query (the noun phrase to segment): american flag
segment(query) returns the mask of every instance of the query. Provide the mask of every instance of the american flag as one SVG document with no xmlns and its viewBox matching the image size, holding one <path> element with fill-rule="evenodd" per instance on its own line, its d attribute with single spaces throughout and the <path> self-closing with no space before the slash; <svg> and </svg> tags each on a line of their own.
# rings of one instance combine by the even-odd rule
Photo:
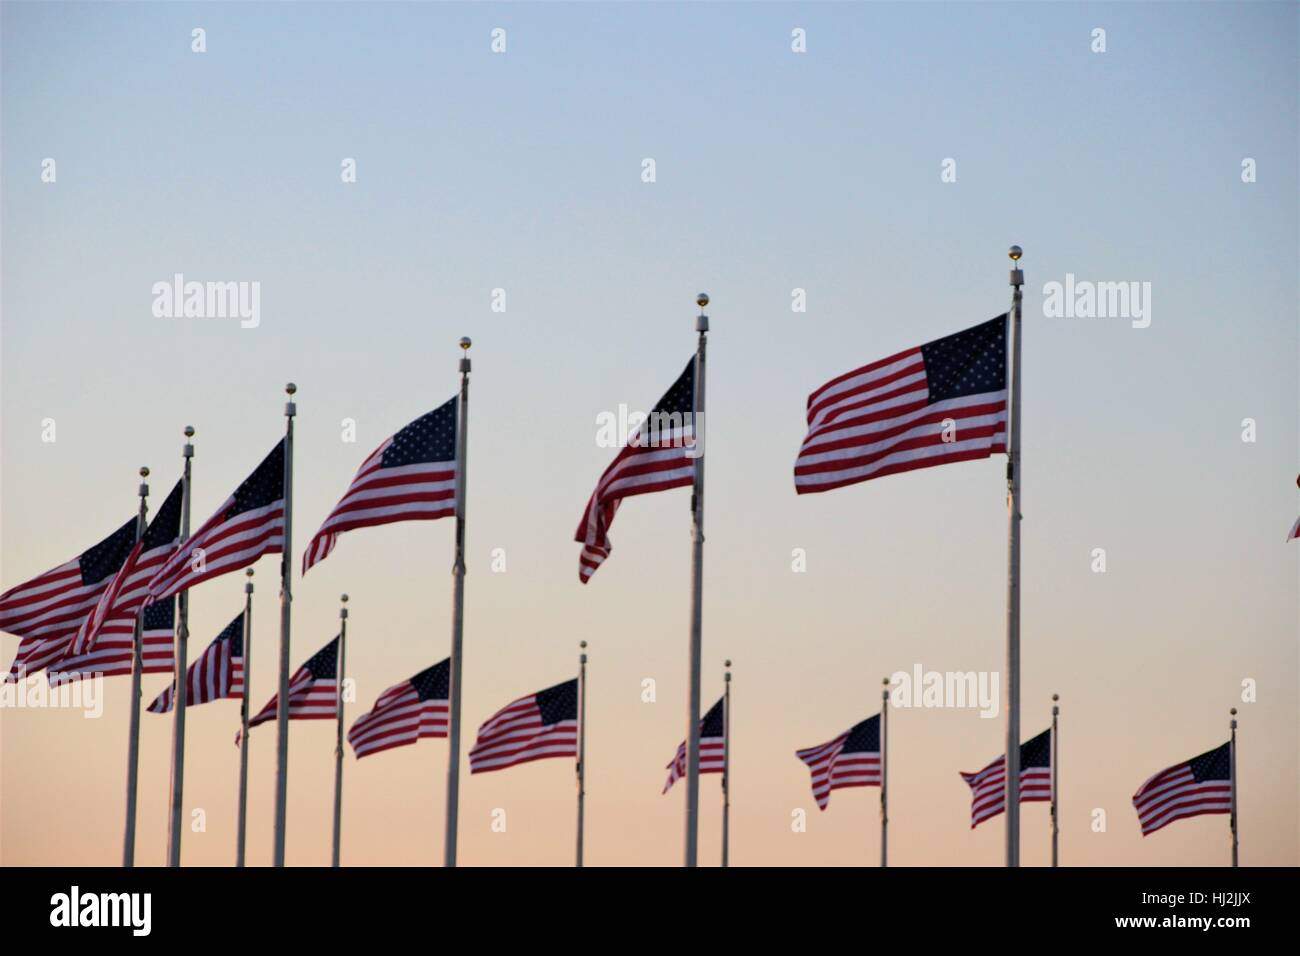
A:
<svg viewBox="0 0 1300 956">
<path fill-rule="evenodd" d="M 173 556 L 179 544 L 180 528 L 183 499 L 183 482 L 178 482 L 165 500 L 143 535 L 99 599 L 93 611 L 83 621 L 68 651 L 69 657 L 80 657 L 93 648 L 100 635 L 110 623 L 117 626 L 113 630 L 119 634 L 123 625 L 133 628 L 137 612 L 148 596 L 148 585 L 161 566 Z"/>
<path fill-rule="evenodd" d="M 1051 730 L 1049 729 L 1021 745 L 1019 797 L 1020 803 L 1051 801 Z M 971 823 L 972 830 L 985 820 L 1004 812 L 1006 804 L 1005 789 L 1005 756 L 1001 756 L 976 773 L 961 772 L 961 776 L 972 790 Z"/>
<path fill-rule="evenodd" d="M 812 393 L 807 402 L 808 431 L 794 467 L 797 494 L 821 492 L 894 473 L 988 456 L 1006 450 L 1007 391 L 1007 318 L 1005 314 L 984 323 L 891 356 L 835 378 Z"/>
<path fill-rule="evenodd" d="M 137 518 L 132 518 L 107 537 L 76 557 L 0 595 L 0 630 L 22 638 L 6 682 L 12 682 L 39 671 L 65 655 L 71 640 L 135 545 Z"/>
<path fill-rule="evenodd" d="M 699 773 L 722 773 L 726 762 L 725 743 L 725 698 L 720 698 L 716 704 L 708 711 L 700 723 L 700 744 Z M 673 760 L 667 767 L 669 775 L 661 793 L 667 793 L 677 780 L 687 775 L 687 742 L 684 741 L 679 747 Z"/>
<path fill-rule="evenodd" d="M 187 706 L 228 698 L 242 699 L 244 692 L 244 651 L 243 647 L 245 616 L 242 612 L 223 630 L 188 668 L 186 679 L 187 687 Z M 175 685 L 174 681 L 148 707 L 148 711 L 160 714 L 170 712 L 174 708 Z"/>
<path fill-rule="evenodd" d="M 422 738 L 446 737 L 448 732 L 448 711 L 450 658 L 424 670 L 410 679 L 390 688 L 380 695 L 371 711 L 357 720 L 348 732 L 348 739 L 357 758 L 401 746 L 415 743 Z"/>
<path fill-rule="evenodd" d="M 1162 771 L 1143 784 L 1132 798 L 1144 837 L 1179 819 L 1205 814 L 1223 814 L 1231 812 L 1232 781 L 1231 762 L 1231 743 L 1226 743 L 1189 760 Z"/>
<path fill-rule="evenodd" d="M 291 676 L 289 688 L 289 719 L 333 719 L 338 717 L 338 664 L 339 638 L 335 637 Z M 273 696 L 260 712 L 249 721 L 249 729 L 278 717 L 278 694 Z"/>
<path fill-rule="evenodd" d="M 265 554 L 281 553 L 283 545 L 284 517 L 284 462 L 285 448 L 283 438 L 254 471 L 221 506 L 173 555 L 158 571 L 149 586 L 149 600 L 154 601 L 171 596 L 217 576 L 244 568 Z"/>
<path fill-rule="evenodd" d="M 428 520 L 454 515 L 456 510 L 455 486 L 457 431 L 457 398 L 453 399 L 410 423 L 381 444 L 362 464 L 348 489 L 309 544 L 303 556 L 302 568 L 303 574 L 331 553 L 341 533 L 358 528 L 409 520 Z"/>
<path fill-rule="evenodd" d="M 820 809 L 825 810 L 829 803 L 830 794 L 835 789 L 881 785 L 880 714 L 860 722 L 827 743 L 797 751 L 795 755 L 810 768 L 813 794 Z"/>
<path fill-rule="evenodd" d="M 694 459 L 688 446 L 693 444 L 694 361 L 693 359 L 637 431 L 631 436 L 601 477 L 587 504 L 574 538 L 584 546 L 580 556 L 580 580 L 585 584 L 610 554 L 612 547 L 608 533 L 620 504 L 626 497 L 694 485 Z"/>
<path fill-rule="evenodd" d="M 578 700 L 578 682 L 576 678 L 513 701 L 480 727 L 476 741 L 469 753 L 471 773 L 495 771 L 538 759 L 577 756 Z"/>
<path fill-rule="evenodd" d="M 106 622 L 93 649 L 84 654 L 65 657 L 49 666 L 49 678 L 52 683 L 59 679 L 88 674 L 99 674 L 103 676 L 123 676 L 131 674 L 135 619 L 118 617 Z M 175 597 L 147 606 L 139 614 L 142 630 L 142 673 L 175 673 L 174 653 Z"/>
</svg>

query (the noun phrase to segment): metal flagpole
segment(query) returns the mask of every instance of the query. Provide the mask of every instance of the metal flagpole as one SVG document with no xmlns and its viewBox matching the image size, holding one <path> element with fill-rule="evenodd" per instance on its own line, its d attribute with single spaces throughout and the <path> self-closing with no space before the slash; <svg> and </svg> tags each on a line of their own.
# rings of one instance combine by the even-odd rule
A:
<svg viewBox="0 0 1300 956">
<path fill-rule="evenodd" d="M 470 337 L 461 337 L 459 344 L 464 353 L 459 363 L 460 385 L 457 419 L 457 436 L 455 490 L 456 525 L 453 569 L 453 604 L 449 691 L 448 765 L 447 776 L 446 826 L 444 845 L 444 867 L 456 867 L 462 683 L 461 679 L 464 606 L 466 495 L 468 402 L 469 375 L 472 363 L 467 354 L 472 344 Z"/>
<path fill-rule="evenodd" d="M 242 635 L 243 663 L 243 693 L 241 707 L 240 763 L 236 867 L 245 867 L 245 848 L 247 808 L 250 683 L 251 671 L 252 601 L 254 569 L 250 567 L 246 571 L 247 580 L 245 586 L 246 597 Z"/>
<path fill-rule="evenodd" d="M 1059 813 L 1058 808 L 1058 758 L 1059 754 L 1058 737 L 1059 694 L 1053 694 L 1051 738 L 1051 824 L 1052 828 L 1051 837 L 1051 867 L 1058 867 L 1058 861 Z"/>
<path fill-rule="evenodd" d="M 721 866 L 726 869 L 729 865 L 729 840 L 730 774 L 731 742 L 730 734 L 731 726 L 731 661 L 726 659 L 724 677 L 724 737 L 722 783 L 723 810 L 722 819 L 722 849 Z"/>
<path fill-rule="evenodd" d="M 181 591 L 177 600 L 177 615 L 174 636 L 174 712 L 171 787 L 168 850 L 168 866 L 180 867 L 182 830 L 185 722 L 187 707 L 187 682 L 188 602 L 189 588 Z M 182 509 L 180 535 L 181 547 L 190 536 L 190 524 L 193 445 L 190 441 L 195 432 L 193 426 L 186 426 L 184 433 L 187 440 L 183 447 L 184 465 L 182 484 Z"/>
<path fill-rule="evenodd" d="M 124 834 L 123 867 L 134 867 L 134 861 L 139 750 L 139 737 L 141 702 L 142 656 L 142 630 L 141 615 L 137 613 L 134 624 L 131 679 L 130 720 L 127 766 L 126 816 Z M 149 489 L 146 480 L 150 472 L 149 467 L 140 467 L 139 474 L 142 479 L 138 489 L 139 505 L 136 529 L 136 544 L 140 542 L 146 530 L 148 509 L 147 500 Z"/>
<path fill-rule="evenodd" d="M 1232 867 L 1238 867 L 1238 801 L 1237 778 L 1237 747 L 1236 743 L 1237 735 L 1236 707 L 1230 710 L 1231 718 L 1230 761 L 1231 811 L 1230 819 L 1232 842 Z"/>
<path fill-rule="evenodd" d="M 585 779 L 586 764 L 585 759 L 586 699 L 586 667 L 588 658 L 585 652 L 588 643 L 584 640 L 580 642 L 580 665 L 578 687 L 578 750 L 576 770 L 577 782 L 576 866 L 581 869 L 584 865 Z"/>
<path fill-rule="evenodd" d="M 696 320 L 697 344 L 692 422 L 695 445 L 693 494 L 691 500 L 692 520 L 692 569 L 690 633 L 688 657 L 689 667 L 685 849 L 685 867 L 697 866 L 699 777 L 701 656 L 702 648 L 702 623 L 704 484 L 704 433 L 706 351 L 709 322 L 703 310 L 709 303 L 708 294 L 699 293 L 696 300 L 701 311 Z"/>
<path fill-rule="evenodd" d="M 287 772 L 289 716 L 290 652 L 292 547 L 291 540 L 292 518 L 293 458 L 294 421 L 296 414 L 296 385 L 291 382 L 286 385 L 285 390 L 290 399 L 285 404 L 286 429 L 284 455 L 284 510 L 280 597 L 281 601 L 278 684 L 277 697 L 277 759 L 273 861 L 274 866 L 283 868 L 285 861 L 285 844 L 287 816 Z"/>
<path fill-rule="evenodd" d="M 891 680 L 887 677 L 882 680 L 882 703 L 880 723 L 881 772 L 880 803 L 881 831 L 881 868 L 887 867 L 887 827 L 888 823 L 887 804 L 887 735 L 889 700 L 889 684 Z"/>
<path fill-rule="evenodd" d="M 336 702 L 337 723 L 336 740 L 332 867 L 336 868 L 340 866 L 342 784 L 344 745 L 344 699 L 343 690 L 345 675 L 347 622 L 348 618 L 348 596 L 345 592 L 341 597 L 339 646 L 338 650 L 336 674 L 337 691 Z"/>
<path fill-rule="evenodd" d="M 1008 253 L 1013 262 L 1009 280 L 1014 289 L 1010 320 L 1011 365 L 1009 379 L 1009 439 L 1007 472 L 1008 536 L 1007 642 L 1006 655 L 1007 685 L 1007 704 L 1005 770 L 1006 866 L 1019 866 L 1020 686 L 1020 600 L 1021 376 L 1021 313 L 1023 273 L 1018 264 L 1022 254 L 1022 248 L 1013 244 Z"/>
</svg>

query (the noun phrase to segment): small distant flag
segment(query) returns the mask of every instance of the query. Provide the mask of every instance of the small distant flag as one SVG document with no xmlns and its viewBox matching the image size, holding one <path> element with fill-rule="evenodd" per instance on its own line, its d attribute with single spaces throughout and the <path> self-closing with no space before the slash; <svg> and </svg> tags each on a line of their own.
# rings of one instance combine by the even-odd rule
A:
<svg viewBox="0 0 1300 956">
<path fill-rule="evenodd" d="M 241 613 L 222 631 L 189 667 L 187 673 L 187 707 L 226 698 L 242 699 L 244 694 L 244 651 L 243 647 L 245 614 Z M 168 713 L 174 708 L 175 682 L 161 693 L 148 708 L 151 713 Z"/>
<path fill-rule="evenodd" d="M 218 509 L 173 555 L 158 571 L 149 587 L 149 601 L 155 601 L 169 597 L 212 578 L 244 568 L 265 554 L 280 553 L 283 547 L 285 493 L 284 488 L 285 443 L 282 439 L 252 473 Z"/>
<path fill-rule="evenodd" d="M 812 393 L 807 400 L 807 432 L 794 468 L 796 491 L 800 494 L 822 492 L 894 473 L 989 456 L 1006 450 L 1007 408 L 1007 314 L 984 323 L 891 356 L 837 377 Z"/>
<path fill-rule="evenodd" d="M 1179 819 L 1205 814 L 1229 814 L 1232 809 L 1231 743 L 1226 743 L 1189 760 L 1164 770 L 1147 780 L 1133 796 L 1132 801 L 1138 815 L 1144 837 Z"/>
<path fill-rule="evenodd" d="M 1051 765 L 1051 729 L 1020 745 L 1020 771 L 1019 802 L 1050 802 L 1052 798 Z M 972 791 L 971 828 L 992 817 L 1004 813 L 1006 804 L 1005 789 L 1006 780 L 1005 756 L 1000 756 L 980 771 L 973 773 L 962 772 L 961 775 Z"/>
<path fill-rule="evenodd" d="M 135 618 L 114 617 L 103 626 L 93 649 L 84 654 L 65 657 L 49 665 L 50 682 L 90 674 L 105 676 L 126 676 L 131 675 Z M 142 631 L 142 673 L 162 673 L 173 674 L 175 669 L 174 656 L 175 597 L 148 605 L 139 613 Z"/>
<path fill-rule="evenodd" d="M 339 637 L 335 637 L 291 676 L 289 690 L 289 719 L 337 719 Z M 259 713 L 248 722 L 250 728 L 277 718 L 278 709 L 278 694 L 273 696 Z M 237 733 L 236 744 L 241 741 Z"/>
<path fill-rule="evenodd" d="M 578 680 L 574 678 L 510 703 L 481 726 L 475 744 L 468 754 L 472 773 L 495 771 L 538 759 L 577 756 L 578 702 Z"/>
<path fill-rule="evenodd" d="M 109 622 L 126 625 L 133 629 L 135 616 L 149 595 L 148 585 L 161 566 L 174 555 L 179 544 L 184 482 L 178 481 L 109 585 L 101 595 L 92 613 L 84 619 L 69 649 L 69 656 L 80 656 L 91 650 Z"/>
<path fill-rule="evenodd" d="M 450 659 L 446 659 L 382 693 L 371 710 L 356 721 L 348 732 L 348 740 L 357 758 L 401 746 L 415 743 L 422 738 L 446 737 L 448 732 L 448 714 Z"/>
<path fill-rule="evenodd" d="M 820 809 L 826 810 L 832 790 L 852 787 L 881 786 L 881 763 L 880 714 L 858 723 L 826 744 L 797 751 L 795 755 L 810 768 L 813 795 Z"/>
<path fill-rule="evenodd" d="M 693 410 L 696 363 L 693 359 L 636 432 L 631 436 L 601 477 L 587 504 L 574 538 L 584 546 L 580 556 L 580 581 L 585 584 L 611 553 L 612 547 L 608 533 L 621 502 L 627 497 L 694 485 L 694 433 Z"/>
<path fill-rule="evenodd" d="M 6 682 L 11 682 L 40 671 L 64 655 L 71 640 L 127 558 L 135 545 L 137 518 L 133 517 L 114 532 L 76 557 L 0 595 L 0 630 L 22 638 Z"/>
<path fill-rule="evenodd" d="M 726 760 L 725 745 L 725 697 L 720 699 L 705 715 L 700 723 L 700 773 L 723 773 Z M 667 793 L 677 780 L 686 776 L 687 770 L 687 742 L 684 741 L 679 747 L 673 760 L 667 767 L 669 775 L 661 793 Z"/>
<path fill-rule="evenodd" d="M 429 520 L 455 515 L 455 495 L 457 399 L 453 398 L 436 409 L 418 418 L 384 441 L 362 464 L 348 489 L 309 544 L 303 556 L 302 574 L 331 554 L 340 534 L 354 529 L 408 520 Z"/>
</svg>

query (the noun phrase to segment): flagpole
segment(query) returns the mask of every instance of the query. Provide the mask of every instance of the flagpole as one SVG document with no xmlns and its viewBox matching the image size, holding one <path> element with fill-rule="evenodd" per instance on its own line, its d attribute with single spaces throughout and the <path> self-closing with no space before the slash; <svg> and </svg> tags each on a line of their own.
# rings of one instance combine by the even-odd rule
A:
<svg viewBox="0 0 1300 956">
<path fill-rule="evenodd" d="M 247 812 L 247 797 L 250 687 L 251 667 L 252 609 L 253 581 L 254 570 L 250 567 L 245 572 L 247 579 L 245 586 L 246 595 L 242 641 L 243 656 L 243 694 L 241 707 L 240 762 L 236 867 L 245 867 L 245 847 Z"/>
<path fill-rule="evenodd" d="M 1019 867 L 1020 679 L 1020 593 L 1021 383 L 1021 313 L 1023 273 L 1018 264 L 1022 254 L 1022 248 L 1013 244 L 1008 253 L 1013 263 L 1009 280 L 1014 289 L 1010 320 L 1011 356 L 1009 383 L 1009 439 L 1007 473 L 1008 525 L 1007 645 L 1006 650 L 1007 684 L 1007 705 L 1005 767 L 1006 861 L 1008 867 Z"/>
<path fill-rule="evenodd" d="M 1059 694 L 1053 693 L 1052 698 L 1051 759 L 1051 867 L 1058 867 L 1058 848 L 1059 826 L 1058 799 L 1058 736 Z"/>
<path fill-rule="evenodd" d="M 177 601 L 177 621 L 174 635 L 174 710 L 171 788 L 168 849 L 168 867 L 180 867 L 182 831 L 185 723 L 187 704 L 187 678 L 188 606 L 189 588 L 180 592 Z M 180 547 L 184 545 L 190 534 L 192 463 L 194 449 L 191 440 L 196 430 L 191 426 L 185 426 L 186 441 L 183 447 L 184 466 L 182 482 L 182 509 L 180 535 Z"/>
<path fill-rule="evenodd" d="M 346 637 L 348 614 L 347 604 L 349 596 L 345 593 L 341 595 L 339 643 L 336 674 L 337 693 L 336 702 L 337 727 L 336 732 L 333 834 L 332 866 L 337 869 L 340 865 L 342 783 L 344 744 L 344 699 L 343 690 L 346 656 Z"/>
<path fill-rule="evenodd" d="M 722 822 L 722 849 L 721 866 L 726 869 L 729 865 L 729 819 L 730 797 L 730 768 L 731 750 L 730 741 L 731 719 L 731 661 L 726 659 L 724 677 L 724 736 L 722 786 L 723 807 Z"/>
<path fill-rule="evenodd" d="M 464 605 L 464 578 L 466 571 L 464 555 L 466 512 L 465 504 L 466 490 L 468 405 L 469 374 L 472 365 L 467 353 L 472 344 L 470 337 L 461 337 L 459 344 L 464 353 L 459 362 L 460 386 L 457 419 L 457 441 L 455 487 L 456 523 L 453 570 L 453 603 L 449 690 L 448 767 L 447 776 L 446 823 L 444 846 L 444 867 L 455 867 L 457 858 L 458 802 L 462 688 L 461 684 Z"/>
<path fill-rule="evenodd" d="M 691 868 L 697 866 L 700 730 L 699 726 L 702 640 L 702 625 L 704 485 L 704 433 L 706 352 L 709 323 L 703 310 L 709 303 L 708 294 L 698 293 L 696 301 L 701 310 L 696 320 L 697 344 L 692 422 L 695 445 L 693 494 L 691 499 L 692 521 L 692 565 L 688 708 L 685 855 L 684 865 Z"/>
<path fill-rule="evenodd" d="M 285 852 L 287 813 L 287 772 L 289 716 L 291 593 L 292 546 L 291 541 L 292 519 L 293 441 L 296 404 L 293 398 L 297 387 L 293 382 L 286 384 L 285 391 L 289 398 L 285 406 L 286 429 L 284 455 L 284 505 L 283 538 L 281 569 L 279 667 L 277 699 L 277 758 L 273 860 L 273 866 L 283 867 L 285 863 Z"/>
<path fill-rule="evenodd" d="M 136 614 L 133 632 L 129 734 L 127 768 L 126 814 L 124 837 L 123 867 L 134 867 L 134 861 L 139 751 L 139 735 L 141 708 L 142 653 L 142 631 L 141 614 Z M 149 488 L 146 480 L 150 472 L 149 467 L 140 467 L 139 472 L 141 482 L 138 489 L 139 507 L 136 528 L 136 544 L 140 542 L 146 530 L 148 509 L 147 502 Z"/>
<path fill-rule="evenodd" d="M 1230 726 L 1231 730 L 1230 747 L 1231 805 L 1231 813 L 1230 818 L 1232 842 L 1232 867 L 1237 868 L 1239 864 L 1238 857 L 1238 803 L 1237 780 L 1237 722 L 1236 715 L 1238 710 L 1234 707 L 1230 711 L 1231 717 Z"/>
<path fill-rule="evenodd" d="M 578 698 L 578 749 L 576 773 L 577 779 L 577 819 L 576 842 L 576 867 L 580 868 L 584 867 L 585 777 L 586 762 L 585 757 L 586 701 L 586 667 L 588 658 L 585 652 L 588 643 L 584 639 L 580 644 Z"/>
<path fill-rule="evenodd" d="M 889 700 L 889 677 L 882 679 L 882 702 L 880 726 L 881 766 L 880 810 L 881 824 L 881 868 L 887 867 L 887 827 L 888 823 L 887 806 L 887 735 Z"/>
</svg>

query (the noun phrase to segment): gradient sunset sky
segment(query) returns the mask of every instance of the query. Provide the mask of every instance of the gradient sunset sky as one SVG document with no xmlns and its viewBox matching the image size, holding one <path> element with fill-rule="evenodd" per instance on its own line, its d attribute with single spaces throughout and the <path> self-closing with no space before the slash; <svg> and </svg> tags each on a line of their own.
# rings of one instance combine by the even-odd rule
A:
<svg viewBox="0 0 1300 956">
<path fill-rule="evenodd" d="M 1064 865 L 1226 865 L 1228 818 L 1202 816 L 1142 838 L 1129 798 L 1150 774 L 1226 741 L 1230 706 L 1240 708 L 1241 863 L 1296 865 L 1298 852 L 1297 543 L 1283 540 L 1298 510 L 1298 7 L 1289 3 L 37 4 L 2 5 L 0 591 L 79 554 L 133 514 L 138 466 L 150 465 L 156 505 L 179 475 L 183 425 L 195 425 L 194 525 L 204 521 L 283 434 L 283 384 L 298 384 L 294 561 L 371 448 L 455 392 L 458 337 L 473 336 L 464 719 L 467 736 L 503 704 L 576 674 L 579 639 L 589 641 L 587 854 L 592 865 L 679 865 L 684 787 L 659 792 L 685 725 L 690 492 L 637 497 L 618 512 L 611 559 L 582 587 L 573 528 L 612 450 L 596 445 L 598 415 L 650 406 L 676 378 L 693 349 L 694 294 L 711 294 L 704 708 L 722 692 L 722 660 L 734 659 L 732 864 L 876 865 L 878 791 L 840 790 L 820 813 L 794 750 L 826 741 L 879 709 L 880 679 L 896 671 L 1001 671 L 1004 652 L 1006 521 L 1002 457 L 936 468 L 797 499 L 792 477 L 807 393 L 839 373 L 1005 312 L 1009 244 L 1024 246 L 1023 729 L 1026 740 L 1049 725 L 1051 693 L 1061 694 L 1061 852 Z M 353 532 L 294 589 L 293 666 L 335 635 L 339 592 L 351 594 L 349 724 L 386 688 L 448 655 L 453 523 L 439 520 Z M 59 710 L 0 709 L 0 864 L 119 864 L 129 680 L 110 678 L 101 719 Z M 890 714 L 890 852 L 894 865 L 1000 865 L 1002 819 L 969 830 L 969 790 L 959 778 L 1002 753 L 1003 723 L 970 709 L 905 709 Z M 446 741 L 428 741 L 345 765 L 343 863 L 432 866 L 441 862 Z M 573 761 L 551 760 L 461 780 L 462 865 L 570 865 L 574 822 Z M 189 710 L 185 808 L 203 810 L 207 829 L 184 835 L 184 864 L 229 865 L 234 857 L 238 704 L 225 700 Z M 291 725 L 288 862 L 329 863 L 334 724 L 318 720 Z M 261 283 L 261 320 L 154 318 L 151 286 L 174 276 Z M 1151 323 L 1044 315 L 1045 283 L 1081 280 L 1150 282 Z M 164 862 L 171 720 L 143 714 L 138 862 Z M 274 690 L 278 558 L 256 565 L 253 706 Z M 249 859 L 270 863 L 275 731 L 252 732 Z M 244 577 L 231 574 L 191 592 L 192 657 L 239 611 Z M 701 862 L 718 862 L 719 778 L 701 783 Z M 1022 863 L 1048 862 L 1047 808 L 1022 809 Z M 169 680 L 145 677 L 146 705 Z M 0 635 L 6 669 L 19 641 Z"/>
</svg>

